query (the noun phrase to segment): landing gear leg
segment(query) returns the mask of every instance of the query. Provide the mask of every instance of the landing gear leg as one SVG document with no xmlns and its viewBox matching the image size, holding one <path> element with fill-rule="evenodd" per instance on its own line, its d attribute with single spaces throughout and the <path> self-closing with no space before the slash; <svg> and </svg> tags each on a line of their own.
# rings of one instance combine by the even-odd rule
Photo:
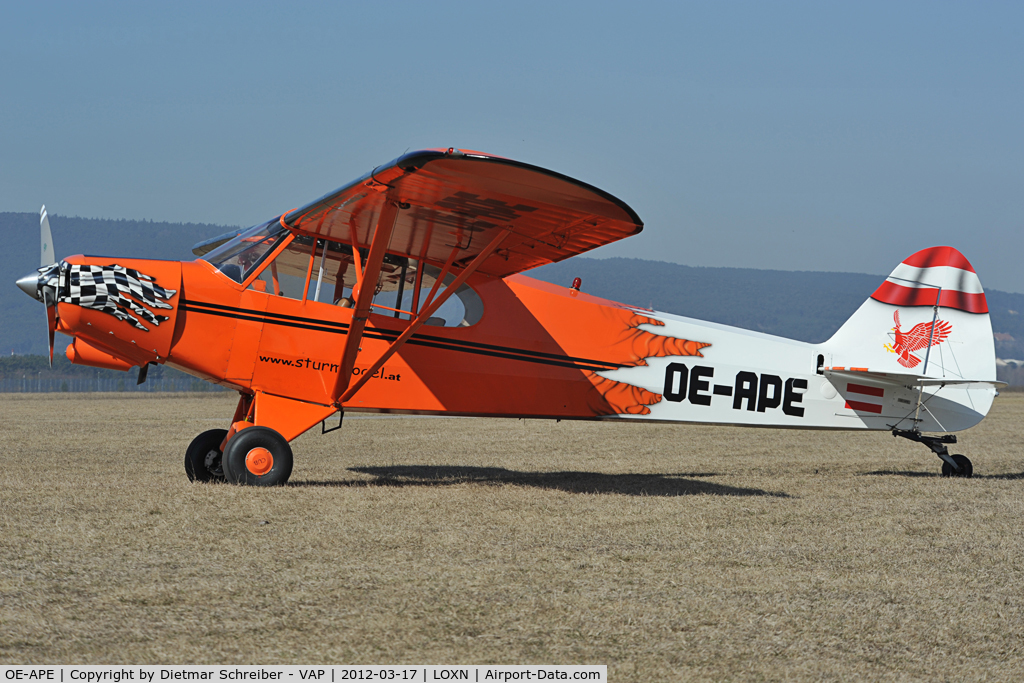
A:
<svg viewBox="0 0 1024 683">
<path fill-rule="evenodd" d="M 949 434 L 938 436 L 926 436 L 916 429 L 910 430 L 892 429 L 893 437 L 900 437 L 926 445 L 943 461 L 942 470 L 942 477 L 953 477 L 971 478 L 973 474 L 973 467 L 971 462 L 966 456 L 959 454 L 949 454 L 946 444 L 957 444 L 957 435 Z"/>
</svg>

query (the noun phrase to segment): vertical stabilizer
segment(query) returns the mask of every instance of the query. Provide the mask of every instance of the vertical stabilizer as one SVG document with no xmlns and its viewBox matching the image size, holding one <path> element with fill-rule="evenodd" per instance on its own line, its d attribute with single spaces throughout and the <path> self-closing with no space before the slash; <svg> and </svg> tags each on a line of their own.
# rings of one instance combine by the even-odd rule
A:
<svg viewBox="0 0 1024 683">
<path fill-rule="evenodd" d="M 826 352 L 825 365 L 830 367 L 963 380 L 996 381 L 994 344 L 986 299 L 979 278 L 966 258 L 953 247 L 943 246 L 921 250 L 901 262 L 873 294 L 823 347 Z"/>
</svg>

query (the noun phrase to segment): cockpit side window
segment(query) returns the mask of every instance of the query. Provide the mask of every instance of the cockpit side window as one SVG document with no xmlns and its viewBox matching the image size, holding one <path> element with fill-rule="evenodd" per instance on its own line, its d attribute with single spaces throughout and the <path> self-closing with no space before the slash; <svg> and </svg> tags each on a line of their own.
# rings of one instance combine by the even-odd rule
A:
<svg viewBox="0 0 1024 683">
<path fill-rule="evenodd" d="M 432 318 L 427 321 L 428 325 L 451 327 L 465 327 L 476 324 L 482 319 L 484 308 L 482 299 L 470 286 L 464 283 L 455 292 L 434 314 Z M 419 306 L 422 308 L 429 293 L 441 273 L 441 269 L 424 263 L 420 287 Z M 413 286 L 407 289 L 403 298 L 403 309 L 411 310 L 413 303 L 415 283 L 415 273 L 412 274 Z M 439 297 L 457 277 L 450 272 L 437 288 L 434 298 Z"/>
<path fill-rule="evenodd" d="M 297 235 L 275 253 L 271 261 L 264 265 L 266 258 L 288 235 L 276 219 L 248 231 L 203 257 L 237 282 L 244 282 L 249 275 L 261 267 L 261 272 L 250 284 L 250 288 L 274 295 L 347 307 L 354 305 L 353 288 L 356 283 L 356 253 L 350 245 L 320 238 L 315 238 L 305 235 Z M 403 256 L 386 254 L 377 281 L 365 284 L 374 288 L 372 313 L 408 320 L 425 307 L 430 291 L 437 285 L 434 298 L 440 297 L 457 276 L 449 272 L 441 283 L 436 283 L 442 269 L 428 264 L 422 264 Z M 428 326 L 465 327 L 479 322 L 483 315 L 483 301 L 472 288 L 464 283 L 427 321 Z M 366 249 L 358 249 L 358 262 L 364 265 L 368 254 Z"/>
<path fill-rule="evenodd" d="M 312 238 L 298 236 L 278 252 L 252 283 L 253 288 L 278 296 L 302 300 L 304 291 L 309 264 L 312 254 Z"/>
<path fill-rule="evenodd" d="M 201 257 L 212 264 L 222 273 L 240 284 L 261 264 L 266 257 L 287 235 L 287 231 L 280 224 L 277 218 L 264 224 L 253 227 Z"/>
</svg>

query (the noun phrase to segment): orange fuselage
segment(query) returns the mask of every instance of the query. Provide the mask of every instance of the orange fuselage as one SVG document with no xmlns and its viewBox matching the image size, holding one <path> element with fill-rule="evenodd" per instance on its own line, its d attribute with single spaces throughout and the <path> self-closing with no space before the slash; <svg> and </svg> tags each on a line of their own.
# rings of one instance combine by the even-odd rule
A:
<svg viewBox="0 0 1024 683">
<path fill-rule="evenodd" d="M 599 371 L 644 364 L 643 358 L 658 355 L 698 355 L 700 344 L 640 331 L 639 324 L 657 324 L 635 309 L 519 275 L 501 279 L 477 274 L 468 282 L 483 302 L 483 315 L 477 323 L 463 327 L 422 327 L 342 408 L 348 411 L 439 413 L 459 415 L 564 418 L 592 418 L 623 413 L 642 414 L 662 397 L 658 394 L 600 377 Z M 144 331 L 99 311 L 59 303 L 59 330 L 98 350 L 131 365 L 165 363 L 199 377 L 250 395 L 287 399 L 288 411 L 307 414 L 282 427 L 280 418 L 265 419 L 291 438 L 335 411 L 330 400 L 354 309 L 309 300 L 303 301 L 241 287 L 205 261 L 179 262 L 76 257 L 67 258 L 68 264 L 120 265 L 150 274 L 163 288 L 177 290 L 162 312 L 169 319 Z M 371 313 L 353 370 L 353 379 L 360 377 L 409 323 L 390 314 Z"/>
</svg>

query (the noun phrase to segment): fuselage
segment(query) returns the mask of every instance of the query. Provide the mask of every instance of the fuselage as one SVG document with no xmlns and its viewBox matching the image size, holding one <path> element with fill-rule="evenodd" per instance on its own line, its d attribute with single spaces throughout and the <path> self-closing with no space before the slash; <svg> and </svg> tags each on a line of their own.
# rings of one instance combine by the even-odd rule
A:
<svg viewBox="0 0 1024 683">
<path fill-rule="evenodd" d="M 547 169 L 479 152 L 449 148 L 407 153 L 319 199 L 242 232 L 232 231 L 193 246 L 198 261 L 182 262 L 75 256 L 54 264 L 46 209 L 40 211 L 41 267 L 16 284 L 46 306 L 51 354 L 55 329 L 75 337 L 66 354 L 73 363 L 124 370 L 163 363 L 240 393 L 228 428 L 208 430 L 194 438 L 184 456 L 188 479 L 271 486 L 287 482 L 293 468 L 290 440 L 329 417 L 348 411 L 560 419 L 642 420 L 811 429 L 884 429 L 929 446 L 953 474 L 971 476 L 970 461 L 945 449 L 956 437 L 926 438 L 921 432 L 965 430 L 985 417 L 996 392 L 992 330 L 981 284 L 966 258 L 951 246 L 924 249 L 906 258 L 829 341 L 809 344 L 622 304 L 530 279 L 521 273 L 636 235 L 644 224 L 629 205 L 596 187 Z"/>
<path fill-rule="evenodd" d="M 827 344 L 811 344 L 629 306 L 517 275 L 501 279 L 477 274 L 467 282 L 482 304 L 470 325 L 423 327 L 341 407 L 348 411 L 578 419 L 631 419 L 797 428 L 890 429 L 895 419 L 912 412 L 917 391 L 872 388 L 869 380 L 852 394 L 819 373 L 823 359 L 833 359 Z M 204 260 L 178 262 L 78 257 L 67 258 L 68 264 L 118 265 L 150 275 L 157 284 L 175 292 L 162 314 L 168 319 L 145 330 L 102 312 L 63 302 L 58 304 L 59 330 L 129 365 L 164 363 L 247 395 L 259 392 L 317 406 L 329 406 L 353 309 L 309 299 L 302 300 L 242 286 Z M 385 309 L 370 315 L 352 374 L 359 378 L 409 323 Z M 944 429 L 961 429 L 982 419 L 988 405 L 953 411 L 962 418 Z"/>
</svg>

